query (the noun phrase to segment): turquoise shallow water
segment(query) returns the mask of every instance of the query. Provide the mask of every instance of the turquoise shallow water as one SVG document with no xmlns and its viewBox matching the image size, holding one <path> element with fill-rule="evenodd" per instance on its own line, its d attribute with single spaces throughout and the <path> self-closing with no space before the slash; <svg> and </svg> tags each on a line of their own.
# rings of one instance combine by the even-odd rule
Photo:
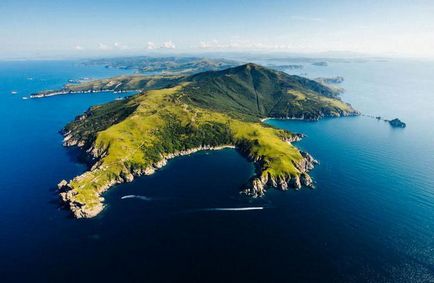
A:
<svg viewBox="0 0 434 283">
<path fill-rule="evenodd" d="M 254 172 L 253 166 L 233 150 L 200 153 L 175 159 L 155 175 L 138 179 L 133 183 L 116 186 L 105 195 L 108 205 L 107 209 L 95 219 L 79 221 L 70 218 L 69 213 L 59 207 L 55 186 L 60 179 L 73 177 L 86 169 L 77 159 L 77 152 L 61 147 L 61 137 L 57 132 L 63 125 L 91 105 L 113 100 L 116 96 L 112 94 L 98 94 L 54 97 L 40 100 L 24 100 L 20 98 L 36 90 L 59 87 L 69 79 L 110 76 L 123 72 L 118 70 L 81 66 L 73 62 L 0 62 L 0 112 L 5 119 L 0 124 L 0 208 L 0 274 L 2 282 L 31 281 L 124 280 L 158 282 L 232 281 L 269 282 L 411 282 L 433 282 L 434 277 L 434 131 L 432 127 L 434 99 L 434 63 L 409 61 L 358 63 L 330 63 L 328 67 L 305 66 L 304 72 L 310 77 L 344 75 L 345 99 L 362 112 L 392 118 L 399 117 L 409 125 L 406 129 L 393 129 L 388 124 L 364 117 L 328 119 L 318 122 L 268 120 L 269 124 L 308 135 L 296 145 L 309 152 L 322 163 L 312 173 L 317 189 L 282 192 L 271 189 L 263 199 L 249 199 L 238 195 L 239 188 Z M 243 211 L 214 210 L 214 208 L 260 207 L 264 209 Z M 142 196 L 124 198 L 129 195 Z"/>
</svg>

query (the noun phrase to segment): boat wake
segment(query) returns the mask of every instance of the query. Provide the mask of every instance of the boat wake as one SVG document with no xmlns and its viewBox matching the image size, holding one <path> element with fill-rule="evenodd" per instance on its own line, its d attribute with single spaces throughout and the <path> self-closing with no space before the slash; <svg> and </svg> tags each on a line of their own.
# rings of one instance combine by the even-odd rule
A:
<svg viewBox="0 0 434 283">
<path fill-rule="evenodd" d="M 238 208 L 208 208 L 195 210 L 198 211 L 245 211 L 258 210 L 262 210 L 265 208 L 263 207 L 242 207 Z"/>
<path fill-rule="evenodd" d="M 148 197 L 139 195 L 126 195 L 121 197 L 122 200 L 127 199 L 132 199 L 134 198 L 146 201 L 151 201 L 152 199 Z"/>
</svg>

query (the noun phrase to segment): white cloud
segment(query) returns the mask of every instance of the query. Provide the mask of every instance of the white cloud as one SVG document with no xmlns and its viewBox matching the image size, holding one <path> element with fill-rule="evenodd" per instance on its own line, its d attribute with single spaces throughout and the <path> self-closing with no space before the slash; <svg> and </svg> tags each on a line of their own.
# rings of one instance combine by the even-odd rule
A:
<svg viewBox="0 0 434 283">
<path fill-rule="evenodd" d="M 107 45 L 102 43 L 98 43 L 98 48 L 101 50 L 109 50 L 113 49 L 111 47 Z"/>
<path fill-rule="evenodd" d="M 126 45 L 122 44 L 118 42 L 116 42 L 113 44 L 116 49 L 118 49 L 125 50 L 130 48 Z"/>
<path fill-rule="evenodd" d="M 79 45 L 77 45 L 76 47 L 75 45 L 75 50 L 81 51 L 85 49 L 81 46 Z"/>
<path fill-rule="evenodd" d="M 200 44 L 200 48 L 204 49 L 211 48 L 218 46 L 219 46 L 219 44 L 218 40 L 215 39 L 211 41 L 201 41 Z"/>
<path fill-rule="evenodd" d="M 152 50 L 156 48 L 156 46 L 154 42 L 150 41 L 148 42 L 147 43 L 147 47 L 145 47 L 149 50 Z"/>
<path fill-rule="evenodd" d="M 175 49 L 176 47 L 174 43 L 174 41 L 173 43 L 170 39 L 169 41 L 164 42 L 162 46 L 161 47 L 161 48 L 168 49 Z"/>
<path fill-rule="evenodd" d="M 201 41 L 199 44 L 199 48 L 204 49 L 227 49 L 231 50 L 235 49 L 244 50 L 279 50 L 290 49 L 292 45 L 286 44 L 276 44 L 270 43 L 256 42 L 248 40 L 244 40 L 236 38 L 238 39 L 233 39 L 227 42 L 220 42 L 216 40 L 208 41 Z"/>
<path fill-rule="evenodd" d="M 199 47 L 203 49 L 206 49 L 211 47 L 211 46 L 208 42 L 204 41 L 202 41 L 199 43 Z"/>
</svg>

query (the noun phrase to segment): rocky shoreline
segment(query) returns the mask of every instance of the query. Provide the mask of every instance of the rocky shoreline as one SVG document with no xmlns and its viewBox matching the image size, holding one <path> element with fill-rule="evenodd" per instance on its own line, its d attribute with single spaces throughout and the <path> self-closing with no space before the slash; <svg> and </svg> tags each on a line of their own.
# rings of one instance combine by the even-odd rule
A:
<svg viewBox="0 0 434 283">
<path fill-rule="evenodd" d="M 274 177 L 269 174 L 263 174 L 262 175 L 260 171 L 256 176 L 251 179 L 249 186 L 240 192 L 244 194 L 253 197 L 260 197 L 264 195 L 269 187 L 281 189 L 281 190 L 285 191 L 291 188 L 298 190 L 304 186 L 310 188 L 314 188 L 314 184 L 312 179 L 308 174 L 319 162 L 306 152 L 300 151 L 303 157 L 303 159 L 298 164 L 294 164 L 301 174 L 292 176 L 293 175 L 282 176 L 278 177 Z M 260 164 L 262 160 L 255 160 L 256 163 Z"/>
<path fill-rule="evenodd" d="M 219 150 L 227 148 L 235 148 L 235 145 L 230 145 L 212 146 L 206 145 L 172 153 L 163 156 L 161 160 L 149 166 L 142 170 L 133 170 L 126 174 L 121 174 L 115 178 L 112 179 L 99 189 L 97 193 L 100 201 L 97 205 L 90 207 L 86 207 L 85 204 L 78 202 L 75 198 L 75 193 L 70 184 L 66 180 L 62 180 L 57 186 L 60 192 L 60 197 L 63 202 L 72 212 L 76 218 L 91 218 L 97 216 L 104 208 L 104 203 L 103 205 L 104 198 L 100 195 L 114 185 L 133 181 L 135 177 L 143 175 L 150 175 L 155 173 L 159 169 L 165 166 L 170 159 L 181 156 L 189 155 L 199 151 L 214 150 Z M 84 142 L 69 139 L 63 142 L 65 146 L 74 146 L 83 147 Z M 104 153 L 100 153 L 96 150 L 90 147 L 86 152 L 91 155 L 93 160 L 101 158 Z M 100 169 L 97 161 L 92 167 L 90 172 Z"/>
<path fill-rule="evenodd" d="M 99 93 L 108 92 L 116 94 L 119 93 L 133 92 L 137 92 L 140 90 L 120 90 L 106 89 L 96 90 L 90 89 L 92 90 L 85 90 L 77 91 L 67 90 L 55 91 L 49 92 L 51 91 L 46 92 L 36 93 L 30 95 L 29 98 L 34 99 L 39 98 L 43 98 L 60 95 L 75 94 L 95 93 Z"/>
<path fill-rule="evenodd" d="M 60 197 L 63 203 L 73 214 L 77 218 L 92 218 L 99 214 L 104 208 L 104 199 L 101 195 L 114 185 L 133 181 L 135 177 L 154 174 L 159 169 L 165 166 L 169 160 L 176 157 L 189 155 L 199 151 L 214 150 L 219 150 L 227 148 L 237 148 L 242 153 L 244 153 L 242 146 L 238 145 L 226 144 L 228 145 L 214 146 L 206 145 L 172 153 L 163 155 L 161 160 L 143 169 L 137 169 L 124 172 L 113 178 L 100 187 L 96 193 L 100 202 L 90 207 L 76 199 L 76 193 L 69 181 L 63 180 L 57 185 L 60 193 Z M 288 190 L 290 188 L 299 189 L 303 186 L 313 188 L 313 182 L 308 173 L 318 163 L 312 156 L 305 152 L 299 151 L 304 158 L 298 164 L 294 164 L 300 172 L 300 175 L 288 176 L 277 178 L 262 174 L 261 159 L 251 160 L 258 166 L 257 174 L 249 181 L 250 185 L 246 188 L 242 189 L 240 193 L 253 197 L 258 197 L 263 196 L 268 186 L 284 190 Z M 80 140 L 75 140 L 70 133 L 65 132 L 63 146 L 70 147 L 76 146 L 83 149 L 86 143 Z M 100 160 L 105 156 L 105 152 L 97 149 L 93 147 L 89 147 L 86 152 L 89 157 L 89 164 L 92 165 L 92 161 Z M 295 134 L 290 138 L 284 140 L 289 143 L 300 141 L 305 136 L 302 134 Z M 93 165 L 88 173 L 100 169 L 101 164 L 97 161 Z M 75 178 L 83 178 L 79 176 Z"/>
<path fill-rule="evenodd" d="M 261 123 L 271 119 L 278 120 L 292 120 L 313 121 L 318 121 L 324 118 L 330 118 L 347 117 L 351 117 L 361 115 L 361 113 L 357 111 L 353 112 L 341 112 L 337 114 L 332 114 L 320 113 L 316 115 L 311 114 L 305 115 L 296 116 L 276 117 L 267 117 L 260 119 Z"/>
</svg>

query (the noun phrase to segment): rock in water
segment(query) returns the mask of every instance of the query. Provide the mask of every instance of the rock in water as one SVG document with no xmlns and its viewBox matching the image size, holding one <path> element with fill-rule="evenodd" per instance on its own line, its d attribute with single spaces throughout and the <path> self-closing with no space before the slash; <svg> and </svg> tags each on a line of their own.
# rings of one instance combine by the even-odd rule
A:
<svg viewBox="0 0 434 283">
<path fill-rule="evenodd" d="M 397 118 L 394 119 L 389 121 L 389 123 L 392 127 L 396 127 L 405 128 L 406 126 L 406 124 L 399 119 Z"/>
</svg>

